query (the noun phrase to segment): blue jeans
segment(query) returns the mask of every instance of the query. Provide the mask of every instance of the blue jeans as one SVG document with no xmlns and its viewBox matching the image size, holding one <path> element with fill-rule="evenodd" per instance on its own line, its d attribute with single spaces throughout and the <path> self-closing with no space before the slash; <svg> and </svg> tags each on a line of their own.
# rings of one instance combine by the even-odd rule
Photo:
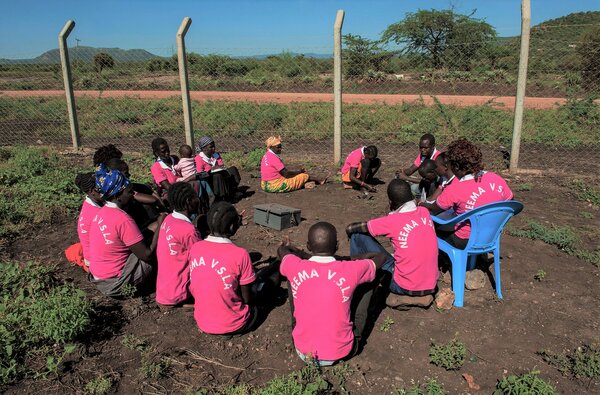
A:
<svg viewBox="0 0 600 395">
<path fill-rule="evenodd" d="M 393 275 L 395 267 L 395 259 L 375 238 L 370 235 L 361 233 L 352 233 L 350 240 L 350 255 L 352 256 L 367 253 L 381 253 L 385 254 L 387 258 L 381 269 L 391 274 L 392 277 L 389 288 L 391 292 L 401 295 L 407 292 L 398 285 L 393 279 Z"/>
</svg>

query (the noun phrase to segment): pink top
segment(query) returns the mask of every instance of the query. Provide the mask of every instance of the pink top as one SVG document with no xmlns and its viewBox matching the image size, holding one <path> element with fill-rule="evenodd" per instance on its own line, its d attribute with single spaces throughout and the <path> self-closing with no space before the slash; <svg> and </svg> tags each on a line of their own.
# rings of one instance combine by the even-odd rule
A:
<svg viewBox="0 0 600 395">
<path fill-rule="evenodd" d="M 434 149 L 430 157 L 428 157 L 424 156 L 419 153 L 413 163 L 416 167 L 419 167 L 424 160 L 427 159 L 435 160 L 440 154 L 440 153 L 442 153 L 435 148 Z"/>
<path fill-rule="evenodd" d="M 89 239 L 89 235 L 90 227 L 97 213 L 101 207 L 89 197 L 86 197 L 82 205 L 78 221 L 78 235 L 80 242 L 82 246 L 83 256 L 85 260 L 89 261 L 89 248 L 90 244 Z"/>
<path fill-rule="evenodd" d="M 285 167 L 279 156 L 275 154 L 272 150 L 268 149 L 261 160 L 261 181 L 271 181 L 282 177 L 280 171 L 285 168 Z"/>
<path fill-rule="evenodd" d="M 189 295 L 188 288 L 190 271 L 189 270 L 189 251 L 192 245 L 201 239 L 196 229 L 187 216 L 175 211 L 166 217 L 161 226 L 159 233 L 156 252 L 158 264 L 156 291 L 156 302 L 165 305 L 175 305 L 187 299 Z"/>
<path fill-rule="evenodd" d="M 296 323 L 292 333 L 295 346 L 303 355 L 311 354 L 314 358 L 325 361 L 342 359 L 351 352 L 354 340 L 353 325 L 350 319 L 350 308 L 353 292 L 359 284 L 374 280 L 376 268 L 373 260 L 337 261 L 334 257 L 314 256 L 308 260 L 303 260 L 295 255 L 289 254 L 282 259 L 280 269 L 281 273 L 288 278 L 292 293 Z"/>
<path fill-rule="evenodd" d="M 194 157 L 196 169 L 197 172 L 210 172 L 214 166 L 220 167 L 224 166 L 224 162 L 222 158 L 219 153 L 214 153 L 210 159 L 202 152 Z"/>
<path fill-rule="evenodd" d="M 233 244 L 229 239 L 218 237 L 208 236 L 205 240 L 201 240 L 193 245 L 190 251 L 190 291 L 195 300 L 194 316 L 199 329 L 205 333 L 214 334 L 224 334 L 236 331 L 244 325 L 249 317 L 249 306 L 243 303 L 240 293 L 240 286 L 250 284 L 255 281 L 255 275 L 249 254 L 246 250 Z"/>
<path fill-rule="evenodd" d="M 182 181 L 196 174 L 196 168 L 194 158 L 181 158 L 177 164 L 173 166 L 174 170 L 176 171 L 177 175 L 176 181 Z"/>
<path fill-rule="evenodd" d="M 365 147 L 361 147 L 351 152 L 347 157 L 341 171 L 342 174 L 345 174 L 350 171 L 351 168 L 358 168 L 361 161 L 365 158 L 364 151 Z"/>
<path fill-rule="evenodd" d="M 89 235 L 90 246 L 89 251 L 90 271 L 96 279 L 104 280 L 120 276 L 123 268 L 130 254 L 129 247 L 143 240 L 143 236 L 133 219 L 124 211 L 117 207 L 117 205 L 111 202 L 106 202 L 104 206 L 98 210 L 97 214 L 92 223 Z"/>
<path fill-rule="evenodd" d="M 371 236 L 384 236 L 390 239 L 394 248 L 395 267 L 394 272 L 394 280 L 401 288 L 411 291 L 431 290 L 435 288 L 438 277 L 438 246 L 434 227 L 429 211 L 423 207 L 417 207 L 414 201 L 409 201 L 397 210 L 386 216 L 370 220 L 367 224 Z"/>
<path fill-rule="evenodd" d="M 157 160 L 151 167 L 151 172 L 154 180 L 156 184 L 160 187 L 161 182 L 166 180 L 171 184 L 177 182 L 177 173 L 174 168 L 167 165 L 161 160 Z"/>
<path fill-rule="evenodd" d="M 472 174 L 468 174 L 459 180 L 455 180 L 446 186 L 441 194 L 437 198 L 436 203 L 439 207 L 445 210 L 452 208 L 457 216 L 482 205 L 500 201 L 509 200 L 513 198 L 513 193 L 503 178 L 492 172 L 483 172 L 479 182 L 475 178 Z M 455 235 L 460 238 L 465 239 L 469 239 L 471 226 L 469 221 L 465 221 L 456 225 L 455 230 Z"/>
</svg>

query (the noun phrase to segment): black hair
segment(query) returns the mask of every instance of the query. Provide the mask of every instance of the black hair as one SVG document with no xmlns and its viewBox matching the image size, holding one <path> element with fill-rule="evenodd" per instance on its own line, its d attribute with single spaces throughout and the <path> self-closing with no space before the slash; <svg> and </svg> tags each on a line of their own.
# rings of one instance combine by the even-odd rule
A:
<svg viewBox="0 0 600 395">
<path fill-rule="evenodd" d="M 435 160 L 437 161 L 438 159 L 446 166 L 448 166 L 449 165 L 448 160 L 448 156 L 446 151 L 442 152 L 441 152 Z"/>
<path fill-rule="evenodd" d="M 230 237 L 234 235 L 238 228 L 239 220 L 239 216 L 236 209 L 232 204 L 224 201 L 220 201 L 215 203 L 211 206 L 207 215 L 207 222 L 211 233 L 226 237 Z"/>
<path fill-rule="evenodd" d="M 452 167 L 458 170 L 463 171 L 467 174 L 477 175 L 483 168 L 482 159 L 482 153 L 479 147 L 464 138 L 461 138 L 451 143 L 448 147 L 448 160 Z"/>
<path fill-rule="evenodd" d="M 121 167 L 123 162 L 120 158 L 112 158 L 105 162 L 105 165 L 111 170 L 117 170 L 121 171 Z"/>
<path fill-rule="evenodd" d="M 87 193 L 95 188 L 95 174 L 91 172 L 89 173 L 78 173 L 75 179 L 75 183 L 82 193 Z"/>
<path fill-rule="evenodd" d="M 158 137 L 154 139 L 153 139 L 151 143 L 152 150 L 155 155 L 159 150 L 161 145 L 168 145 L 167 141 L 164 138 Z"/>
<path fill-rule="evenodd" d="M 425 159 L 418 168 L 419 174 L 428 172 L 433 171 L 437 168 L 437 166 L 434 160 L 429 159 Z"/>
<path fill-rule="evenodd" d="M 411 190 L 409 183 L 403 180 L 397 179 L 392 179 L 388 185 L 387 192 L 388 197 L 395 207 L 392 209 L 396 209 L 405 203 L 409 201 L 414 199 Z"/>
<path fill-rule="evenodd" d="M 369 156 L 372 158 L 377 158 L 378 154 L 378 150 L 376 146 L 372 145 L 370 145 L 366 147 L 364 151 L 364 154 Z"/>
<path fill-rule="evenodd" d="M 337 247 L 337 231 L 334 225 L 330 223 L 322 221 L 315 224 L 310 227 L 308 233 L 308 240 L 312 253 L 323 253 L 334 254 Z"/>
<path fill-rule="evenodd" d="M 111 159 L 116 158 L 120 159 L 123 157 L 123 153 L 113 144 L 107 144 L 109 145 L 102 146 L 97 149 L 94 154 L 93 159 L 94 166 L 98 166 L 103 163 L 105 164 Z"/>
<path fill-rule="evenodd" d="M 194 199 L 197 195 L 193 187 L 189 183 L 185 182 L 176 182 L 169 187 L 168 194 L 168 200 L 173 210 L 179 211 L 183 211 L 187 209 L 188 203 Z"/>
<path fill-rule="evenodd" d="M 194 151 L 192 147 L 186 144 L 184 144 L 179 147 L 179 152 L 181 156 L 188 155 L 193 155 Z M 185 153 L 184 151 L 185 149 Z"/>
<path fill-rule="evenodd" d="M 434 135 L 430 133 L 427 133 L 422 136 L 421 135 L 420 141 L 424 141 L 426 140 L 430 142 L 432 146 L 435 146 L 436 143 Z"/>
</svg>

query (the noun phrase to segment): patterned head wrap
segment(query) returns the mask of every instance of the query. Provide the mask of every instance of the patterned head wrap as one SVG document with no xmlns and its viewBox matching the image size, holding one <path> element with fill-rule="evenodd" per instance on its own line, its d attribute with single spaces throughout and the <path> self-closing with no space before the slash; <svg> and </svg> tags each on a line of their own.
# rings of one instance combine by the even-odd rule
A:
<svg viewBox="0 0 600 395">
<path fill-rule="evenodd" d="M 96 182 L 96 188 L 102 195 L 104 199 L 113 197 L 124 190 L 129 184 L 129 180 L 118 170 L 110 170 L 102 163 L 97 169 L 95 174 Z"/>
<path fill-rule="evenodd" d="M 214 141 L 211 137 L 207 136 L 202 136 L 204 137 L 201 137 L 196 147 L 196 151 L 197 153 L 201 152 L 202 148 L 203 148 L 213 143 L 214 143 Z"/>
<path fill-rule="evenodd" d="M 265 143 L 266 143 L 267 148 L 269 148 L 275 146 L 276 146 L 282 143 L 281 137 L 280 136 L 276 137 L 274 136 L 272 136 L 268 138 Z"/>
</svg>

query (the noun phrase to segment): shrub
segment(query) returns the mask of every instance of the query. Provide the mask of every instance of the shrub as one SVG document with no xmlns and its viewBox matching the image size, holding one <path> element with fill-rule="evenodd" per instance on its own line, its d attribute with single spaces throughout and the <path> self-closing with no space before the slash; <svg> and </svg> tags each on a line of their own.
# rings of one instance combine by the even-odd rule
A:
<svg viewBox="0 0 600 395">
<path fill-rule="evenodd" d="M 600 377 L 600 345 L 596 344 L 590 345 L 583 345 L 570 352 L 560 354 L 556 354 L 549 351 L 542 351 L 538 352 L 544 361 L 558 369 L 563 374 L 569 374 L 577 378 L 589 378 L 594 379 Z"/>
<path fill-rule="evenodd" d="M 540 240 L 548 244 L 554 245 L 563 250 L 570 251 L 574 249 L 578 239 L 574 231 L 569 227 L 552 226 L 548 227 L 534 220 L 528 220 L 528 229 L 517 229 L 509 228 L 509 234 L 518 237 L 527 238 L 535 240 Z"/>
<path fill-rule="evenodd" d="M 493 394 L 496 395 L 511 395 L 515 394 L 524 395 L 553 395 L 557 393 L 554 388 L 543 380 L 538 377 L 539 371 L 533 371 L 522 375 L 511 375 L 499 381 Z"/>
<path fill-rule="evenodd" d="M 424 385 L 417 384 L 408 389 L 402 389 L 396 390 L 391 393 L 394 395 L 444 395 L 445 393 L 444 388 L 434 379 L 428 379 Z"/>
<path fill-rule="evenodd" d="M 454 339 L 447 344 L 438 344 L 432 343 L 430 349 L 429 355 L 430 359 L 430 363 L 448 370 L 457 370 L 461 368 L 464 362 L 466 350 L 466 346 L 461 342 L 456 339 Z"/>
<path fill-rule="evenodd" d="M 85 387 L 85 392 L 92 395 L 102 395 L 107 394 L 110 390 L 112 386 L 112 380 L 107 377 L 100 376 L 88 382 Z"/>
</svg>

